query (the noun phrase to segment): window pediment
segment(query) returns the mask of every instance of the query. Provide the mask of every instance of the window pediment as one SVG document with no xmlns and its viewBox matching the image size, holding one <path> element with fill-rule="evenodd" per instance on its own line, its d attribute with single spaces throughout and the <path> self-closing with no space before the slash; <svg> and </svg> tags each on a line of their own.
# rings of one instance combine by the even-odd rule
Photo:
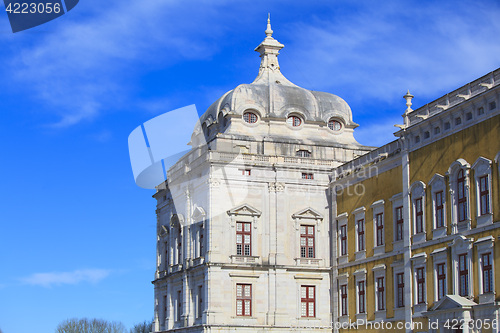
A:
<svg viewBox="0 0 500 333">
<path fill-rule="evenodd" d="M 457 295 L 445 295 L 432 309 L 432 311 L 445 310 L 457 309 L 458 310 L 467 310 L 476 305 L 476 303 L 464 297 Z"/>
<path fill-rule="evenodd" d="M 317 211 L 312 208 L 308 207 L 293 214 L 292 217 L 292 218 L 297 219 L 313 219 L 317 220 L 318 219 L 322 220 L 323 219 L 323 215 Z"/>
<path fill-rule="evenodd" d="M 432 188 L 433 191 L 444 190 L 445 190 L 445 185 L 446 185 L 444 176 L 441 175 L 437 173 L 431 178 L 429 184 Z"/>
<path fill-rule="evenodd" d="M 244 204 L 227 211 L 227 214 L 231 216 L 231 215 L 235 215 L 252 216 L 258 217 L 262 214 L 261 211 L 260 211 L 250 205 Z"/>
</svg>

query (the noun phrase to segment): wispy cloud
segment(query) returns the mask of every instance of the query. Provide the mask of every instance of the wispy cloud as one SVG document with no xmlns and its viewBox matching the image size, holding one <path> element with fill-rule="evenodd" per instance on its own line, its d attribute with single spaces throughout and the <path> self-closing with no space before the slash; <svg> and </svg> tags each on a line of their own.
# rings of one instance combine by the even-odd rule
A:
<svg viewBox="0 0 500 333">
<path fill-rule="evenodd" d="M 500 66 L 498 55 L 500 51 L 500 7 L 498 2 L 425 2 L 406 3 L 403 10 L 399 1 L 366 2 L 356 10 L 338 14 L 331 20 L 315 20 L 311 22 L 297 22 L 289 31 L 291 45 L 287 45 L 287 52 L 299 54 L 292 73 L 296 77 L 311 82 L 320 89 L 339 93 L 348 100 L 376 99 L 385 101 L 399 99 L 409 88 L 417 97 L 434 97 L 489 72 Z"/>
<path fill-rule="evenodd" d="M 58 272 L 40 273 L 36 273 L 21 279 L 22 282 L 26 284 L 45 287 L 49 287 L 68 284 L 71 285 L 75 285 L 83 282 L 96 283 L 106 278 L 111 274 L 111 270 L 99 269 L 82 269 L 69 272 Z"/>
<path fill-rule="evenodd" d="M 207 24 L 214 12 L 210 10 L 190 12 L 190 6 L 178 1 L 168 1 L 153 0 L 145 2 L 121 1 L 109 1 L 105 6 L 111 10 L 102 10 L 77 17 L 72 22 L 70 17 L 54 26 L 58 29 L 50 33 L 42 34 L 38 40 L 20 40 L 23 44 L 18 46 L 16 57 L 10 57 L 9 66 L 10 74 L 28 95 L 33 95 L 48 109 L 60 119 L 54 126 L 65 127 L 87 120 L 92 120 L 103 112 L 127 106 L 128 100 L 126 96 L 132 94 L 138 73 L 145 73 L 148 69 L 169 67 L 181 60 L 197 59 L 210 57 L 216 49 L 212 40 L 217 36 L 215 22 Z M 94 3 L 78 9 L 84 10 L 90 6 L 102 7 L 102 2 L 90 1 Z M 200 26 L 213 26 L 209 29 L 200 29 Z"/>
</svg>

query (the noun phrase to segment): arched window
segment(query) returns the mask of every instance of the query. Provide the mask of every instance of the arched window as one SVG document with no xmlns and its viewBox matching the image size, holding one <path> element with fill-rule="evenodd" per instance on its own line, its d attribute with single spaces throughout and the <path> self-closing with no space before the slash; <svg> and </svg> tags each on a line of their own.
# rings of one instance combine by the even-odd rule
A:
<svg viewBox="0 0 500 333">
<path fill-rule="evenodd" d="M 342 125 L 339 121 L 334 119 L 330 119 L 328 122 L 328 126 L 331 130 L 336 131 L 340 131 L 342 129 Z"/>
<path fill-rule="evenodd" d="M 302 123 L 302 119 L 299 117 L 294 115 L 287 117 L 287 122 L 290 126 L 297 127 L 301 125 Z"/>
<path fill-rule="evenodd" d="M 256 123 L 258 119 L 257 115 L 253 112 L 252 112 L 246 111 L 248 112 L 244 112 L 243 117 L 244 121 L 251 124 Z"/>
<path fill-rule="evenodd" d="M 465 188 L 465 179 L 464 170 L 462 169 L 458 171 L 457 180 L 457 199 L 458 207 L 457 205 L 458 212 L 457 210 L 458 221 L 461 222 L 466 220 L 467 218 L 467 210 Z"/>
</svg>

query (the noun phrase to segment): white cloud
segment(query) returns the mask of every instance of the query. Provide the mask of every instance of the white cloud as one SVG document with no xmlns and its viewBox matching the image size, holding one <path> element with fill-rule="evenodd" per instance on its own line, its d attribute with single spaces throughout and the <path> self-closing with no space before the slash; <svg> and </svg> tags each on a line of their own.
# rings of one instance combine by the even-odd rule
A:
<svg viewBox="0 0 500 333">
<path fill-rule="evenodd" d="M 143 73 L 152 68 L 170 66 L 181 60 L 197 59 L 210 57 L 217 48 L 212 41 L 217 36 L 216 32 L 217 28 L 212 25 L 210 29 L 200 29 L 200 26 L 210 26 L 207 22 L 214 13 L 210 10 L 191 12 L 184 2 L 152 0 L 147 2 L 125 1 L 110 1 L 106 3 L 107 10 L 103 10 L 101 1 L 94 1 L 87 6 L 80 4 L 78 8 L 87 11 L 89 6 L 94 6 L 102 9 L 86 16 L 82 15 L 73 19 L 69 16 L 78 12 L 70 12 L 64 21 L 54 22 L 56 30 L 50 33 L 41 34 L 39 40 L 21 40 L 20 51 L 9 63 L 10 74 L 28 95 L 35 95 L 40 102 L 61 119 L 54 126 L 65 127 L 87 120 L 92 120 L 105 110 L 119 109 L 129 102 L 127 96 L 134 87 L 138 71 Z"/>
<path fill-rule="evenodd" d="M 71 285 L 75 285 L 84 282 L 96 283 L 102 280 L 110 275 L 111 271 L 102 269 L 82 269 L 69 272 L 60 272 L 40 273 L 36 273 L 29 276 L 21 279 L 23 283 L 38 286 L 49 287 L 67 284 Z"/>
<path fill-rule="evenodd" d="M 399 100 L 408 88 L 417 97 L 427 101 L 468 82 L 497 68 L 500 64 L 500 20 L 500 6 L 494 2 L 484 5 L 468 2 L 455 3 L 441 2 L 424 2 L 406 3 L 402 9 L 400 2 L 389 1 L 385 2 L 367 2 L 357 10 L 341 13 L 331 20 L 307 22 L 296 22 L 288 33 L 291 44 L 287 44 L 287 52 L 300 61 L 292 60 L 295 66 L 290 66 L 292 76 L 314 83 L 316 89 L 330 91 L 350 100 L 376 99 L 386 101 Z"/>
</svg>

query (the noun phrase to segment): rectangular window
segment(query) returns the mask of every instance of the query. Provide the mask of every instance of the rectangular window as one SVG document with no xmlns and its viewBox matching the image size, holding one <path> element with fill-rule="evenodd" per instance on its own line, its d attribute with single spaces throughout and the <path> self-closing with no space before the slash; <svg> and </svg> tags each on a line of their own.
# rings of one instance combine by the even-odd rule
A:
<svg viewBox="0 0 500 333">
<path fill-rule="evenodd" d="M 364 225 L 364 219 L 361 219 L 357 221 L 357 232 L 358 238 L 357 236 L 358 246 L 358 251 L 362 251 L 365 250 L 365 244 Z"/>
<path fill-rule="evenodd" d="M 444 206 L 443 195 L 443 191 L 440 191 L 435 193 L 435 218 L 436 228 L 439 228 L 444 226 Z"/>
<path fill-rule="evenodd" d="M 417 303 L 420 304 L 425 303 L 425 280 L 424 269 L 423 267 L 421 268 L 417 268 Z"/>
<path fill-rule="evenodd" d="M 346 316 L 348 313 L 347 293 L 347 284 L 340 286 L 341 296 L 341 314 L 342 316 Z"/>
<path fill-rule="evenodd" d="M 201 318 L 202 317 L 203 307 L 203 288 L 200 284 L 200 286 L 198 286 L 198 299 L 197 318 Z"/>
<path fill-rule="evenodd" d="M 164 260 L 165 270 L 167 270 L 169 266 L 169 255 L 168 246 L 168 242 L 165 242 L 164 245 Z"/>
<path fill-rule="evenodd" d="M 183 292 L 179 291 L 177 293 L 177 302 L 176 321 L 180 321 L 181 320 L 182 310 L 182 293 Z"/>
<path fill-rule="evenodd" d="M 161 318 L 161 320 L 164 324 L 166 321 L 166 319 L 168 315 L 167 304 L 167 300 L 168 300 L 167 296 L 164 296 L 163 301 L 163 318 Z"/>
<path fill-rule="evenodd" d="M 236 284 L 236 312 L 237 316 L 251 316 L 252 298 L 252 284 Z"/>
<path fill-rule="evenodd" d="M 365 281 L 359 281 L 358 284 L 358 313 L 365 313 Z"/>
<path fill-rule="evenodd" d="M 315 286 L 301 286 L 301 317 L 315 317 Z"/>
<path fill-rule="evenodd" d="M 381 213 L 376 215 L 376 242 L 377 246 L 385 245 L 384 244 L 384 230 L 383 213 Z"/>
<path fill-rule="evenodd" d="M 480 211 L 481 215 L 484 215 L 490 213 L 489 192 L 488 176 L 479 177 L 480 202 Z"/>
<path fill-rule="evenodd" d="M 462 296 L 468 296 L 469 294 L 469 286 L 468 271 L 467 254 L 460 254 L 459 257 L 459 295 Z"/>
<path fill-rule="evenodd" d="M 399 308 L 404 307 L 404 273 L 398 273 L 397 275 L 396 273 L 397 291 L 397 307 Z"/>
<path fill-rule="evenodd" d="M 377 310 L 380 311 L 385 310 L 385 301 L 384 296 L 385 292 L 384 283 L 384 277 L 378 277 L 376 280 L 377 303 Z"/>
<path fill-rule="evenodd" d="M 314 179 L 313 176 L 313 174 L 311 173 L 302 173 L 302 179 L 306 179 L 310 180 Z"/>
<path fill-rule="evenodd" d="M 444 296 L 446 292 L 446 277 L 445 264 L 441 263 L 436 265 L 437 275 L 437 296 L 438 300 L 439 300 L 444 297 Z"/>
<path fill-rule="evenodd" d="M 182 244 L 181 240 L 179 240 L 177 248 L 177 264 L 181 264 L 182 262 Z"/>
<path fill-rule="evenodd" d="M 314 226 L 311 226 L 301 225 L 300 246 L 301 244 L 301 258 L 314 258 L 315 256 L 315 249 L 314 230 Z"/>
<path fill-rule="evenodd" d="M 402 207 L 397 207 L 395 211 L 396 211 L 396 241 L 403 240 L 403 207 L 401 206 Z"/>
<path fill-rule="evenodd" d="M 236 239 L 237 255 L 246 256 L 251 256 L 251 222 L 237 222 Z"/>
<path fill-rule="evenodd" d="M 489 293 L 493 292 L 493 272 L 491 262 L 491 253 L 484 253 L 486 254 L 482 254 L 482 273 L 483 293 Z"/>
<path fill-rule="evenodd" d="M 415 233 L 422 233 L 423 231 L 423 213 L 422 202 L 422 198 L 419 198 L 415 200 L 415 229 L 416 227 Z"/>
<path fill-rule="evenodd" d="M 464 221 L 467 219 L 467 206 L 466 208 L 467 200 L 465 190 L 465 180 L 464 171 L 460 170 L 458 174 L 457 181 L 457 194 L 458 207 L 457 205 L 458 213 L 458 220 L 459 222 Z"/>
<path fill-rule="evenodd" d="M 242 170 L 242 175 L 246 176 L 250 176 L 251 174 L 251 170 L 249 169 L 242 169 L 241 172 Z"/>
<path fill-rule="evenodd" d="M 347 225 L 342 225 L 340 228 L 340 239 L 341 255 L 347 255 Z"/>
<path fill-rule="evenodd" d="M 200 257 L 204 255 L 204 236 L 202 232 L 200 233 L 199 244 L 199 253 Z"/>
</svg>

